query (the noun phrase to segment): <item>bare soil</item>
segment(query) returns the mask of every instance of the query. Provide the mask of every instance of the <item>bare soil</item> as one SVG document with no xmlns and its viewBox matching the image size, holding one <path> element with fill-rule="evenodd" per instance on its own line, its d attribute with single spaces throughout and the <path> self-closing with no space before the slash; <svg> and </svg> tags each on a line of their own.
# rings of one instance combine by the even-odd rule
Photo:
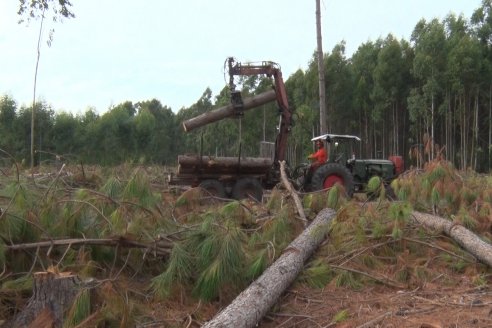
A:
<svg viewBox="0 0 492 328">
<path fill-rule="evenodd" d="M 478 286 L 473 283 L 469 273 L 458 273 L 442 268 L 436 268 L 436 278 L 420 286 L 399 289 L 375 283 L 357 290 L 329 285 L 322 289 L 311 288 L 303 284 L 294 283 L 283 295 L 276 304 L 256 327 L 263 328 L 304 328 L 404 328 L 408 327 L 425 328 L 477 328 L 492 327 L 492 291 L 490 277 L 488 283 Z M 154 325 L 144 327 L 198 327 L 214 317 L 221 307 L 227 306 L 228 302 L 195 303 L 180 302 L 176 300 L 165 304 L 154 304 L 156 311 L 156 318 L 162 316 L 161 326 L 158 319 Z M 170 321 L 176 324 L 169 326 Z M 231 294 L 226 298 L 234 298 Z"/>
<path fill-rule="evenodd" d="M 280 301 L 276 309 L 267 315 L 259 327 L 335 327 L 340 328 L 401 327 L 442 328 L 475 327 L 492 327 L 492 292 L 488 286 L 480 288 L 474 287 L 465 279 L 455 286 L 444 288 L 437 284 L 431 283 L 413 290 L 396 290 L 388 287 L 376 286 L 357 291 L 338 288 L 328 287 L 322 290 L 315 290 L 307 288 L 297 288 L 288 291 Z M 346 318 L 337 323 L 335 317 L 346 310 Z"/>
</svg>

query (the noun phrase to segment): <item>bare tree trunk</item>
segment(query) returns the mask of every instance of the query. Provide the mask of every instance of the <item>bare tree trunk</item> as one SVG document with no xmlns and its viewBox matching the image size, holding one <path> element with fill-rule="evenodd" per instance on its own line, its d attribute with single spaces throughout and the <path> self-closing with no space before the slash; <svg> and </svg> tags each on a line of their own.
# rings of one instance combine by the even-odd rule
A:
<svg viewBox="0 0 492 328">
<path fill-rule="evenodd" d="M 280 296 L 291 284 L 304 267 L 304 262 L 308 259 L 321 243 L 325 239 L 325 235 L 323 227 L 329 224 L 336 214 L 335 210 L 329 209 L 323 209 L 316 217 L 312 223 L 304 230 L 302 234 L 289 245 L 275 263 L 270 266 L 264 273 L 245 290 L 227 307 L 223 310 L 210 321 L 203 326 L 204 328 L 219 327 L 229 327 L 240 328 L 255 327 L 258 323 L 268 311 L 277 301 Z"/>
<path fill-rule="evenodd" d="M 323 53 L 322 44 L 321 23 L 320 0 L 316 0 L 316 21 L 317 43 L 317 54 L 318 66 L 319 88 L 319 94 L 320 116 L 320 135 L 327 133 L 326 103 L 325 84 L 324 68 Z"/>
<path fill-rule="evenodd" d="M 445 234 L 452 238 L 461 246 L 479 260 L 492 268 L 492 246 L 486 242 L 469 230 L 464 227 L 449 220 L 437 216 L 413 211 L 413 218 L 419 223 L 430 229 L 436 230 L 437 232 Z"/>
<path fill-rule="evenodd" d="M 37 77 L 39 64 L 40 54 L 40 47 L 43 28 L 44 17 L 44 8 L 41 16 L 41 20 L 38 38 L 37 47 L 37 53 L 35 71 L 34 78 L 33 93 L 33 97 L 31 117 L 31 139 L 30 156 L 31 154 L 30 168 L 33 169 L 35 164 L 34 157 L 35 153 L 34 146 L 34 141 L 35 119 L 36 92 L 37 84 Z"/>
<path fill-rule="evenodd" d="M 489 94 L 489 134 L 488 141 L 489 139 L 488 145 L 489 143 L 488 152 L 488 163 L 489 171 L 491 170 L 492 166 L 491 167 L 492 147 L 492 85 L 490 85 Z"/>
</svg>

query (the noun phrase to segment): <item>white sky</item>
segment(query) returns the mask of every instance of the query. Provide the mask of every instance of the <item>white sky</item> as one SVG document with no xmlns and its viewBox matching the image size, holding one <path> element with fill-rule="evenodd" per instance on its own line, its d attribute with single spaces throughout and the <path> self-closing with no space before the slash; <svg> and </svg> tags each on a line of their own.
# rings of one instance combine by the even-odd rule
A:
<svg viewBox="0 0 492 328">
<path fill-rule="evenodd" d="M 223 69 L 225 58 L 233 55 L 239 62 L 271 60 L 280 64 L 285 80 L 299 68 L 305 70 L 316 48 L 315 0 L 250 0 L 246 1 L 220 0 L 201 1 L 197 0 L 71 0 L 76 17 L 58 24 L 46 20 L 38 74 L 37 99 L 46 101 L 57 111 L 85 112 L 90 105 L 102 114 L 112 105 L 116 105 L 127 100 L 135 102 L 156 98 L 176 112 L 183 107 L 188 107 L 197 101 L 207 87 L 211 87 L 214 97 L 226 83 Z M 470 18 L 474 10 L 482 6 L 479 0 L 321 0 L 323 48 L 325 53 L 330 52 L 335 44 L 345 39 L 348 58 L 362 43 L 392 34 L 399 39 L 409 40 L 414 27 L 421 18 L 428 20 L 435 18 L 442 19 L 450 13 Z M 6 94 L 14 98 L 19 105 L 28 105 L 32 102 L 39 20 L 28 24 L 17 24 L 18 0 L 0 0 L 0 96 Z M 50 49 L 46 44 L 49 28 L 55 28 L 54 40 Z"/>
</svg>

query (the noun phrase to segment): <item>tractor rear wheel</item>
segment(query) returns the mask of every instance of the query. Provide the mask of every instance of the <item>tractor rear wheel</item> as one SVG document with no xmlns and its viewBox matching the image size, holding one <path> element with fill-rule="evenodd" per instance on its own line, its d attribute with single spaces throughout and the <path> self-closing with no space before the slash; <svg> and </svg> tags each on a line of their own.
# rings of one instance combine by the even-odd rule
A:
<svg viewBox="0 0 492 328">
<path fill-rule="evenodd" d="M 262 199 L 263 193 L 263 188 L 261 184 L 258 179 L 254 178 L 246 177 L 247 178 L 242 178 L 238 180 L 235 184 L 232 189 L 232 198 L 239 200 L 251 197 L 259 201 L 263 200 Z"/>
<path fill-rule="evenodd" d="M 354 184 L 353 177 L 349 170 L 345 167 L 337 163 L 329 163 L 319 167 L 313 174 L 311 182 L 312 187 L 313 191 L 327 189 L 332 187 L 337 183 L 342 185 L 345 189 L 348 196 L 352 197 L 354 188 Z"/>
<path fill-rule="evenodd" d="M 202 181 L 198 186 L 205 190 L 213 196 L 221 198 L 225 198 L 227 197 L 224 185 L 219 181 L 214 179 L 209 179 Z"/>
</svg>

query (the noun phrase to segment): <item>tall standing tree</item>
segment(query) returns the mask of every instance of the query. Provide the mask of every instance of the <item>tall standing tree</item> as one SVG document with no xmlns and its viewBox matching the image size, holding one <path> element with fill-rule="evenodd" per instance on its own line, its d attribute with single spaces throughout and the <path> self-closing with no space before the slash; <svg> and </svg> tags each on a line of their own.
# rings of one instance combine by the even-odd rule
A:
<svg viewBox="0 0 492 328">
<path fill-rule="evenodd" d="M 316 0 L 316 15 L 317 49 L 318 77 L 319 77 L 319 95 L 320 117 L 320 134 L 327 133 L 327 113 L 326 104 L 325 83 L 324 62 L 323 55 L 321 25 L 321 19 L 320 0 Z"/>
<path fill-rule="evenodd" d="M 45 18 L 51 11 L 51 19 L 55 22 L 64 18 L 71 18 L 75 17 L 74 13 L 70 10 L 72 5 L 69 0 L 19 0 L 19 7 L 18 14 L 21 18 L 19 24 L 27 20 L 28 22 L 32 19 L 40 19 L 39 33 L 37 43 L 37 50 L 33 90 L 33 97 L 31 119 L 31 129 L 30 133 L 31 137 L 30 155 L 31 161 L 31 170 L 34 166 L 35 142 L 34 138 L 35 132 L 36 95 L 37 79 L 39 63 L 41 51 L 41 43 L 43 30 L 43 26 Z M 47 42 L 48 46 L 51 46 L 53 38 L 54 29 L 51 28 Z"/>
<path fill-rule="evenodd" d="M 483 60 L 483 65 L 482 74 L 487 82 L 483 85 L 486 89 L 485 93 L 488 95 L 488 120 L 484 120 L 489 123 L 486 128 L 488 128 L 488 170 L 492 170 L 492 0 L 483 0 L 480 8 L 476 9 L 471 18 L 471 22 L 475 32 L 482 46 Z"/>
<path fill-rule="evenodd" d="M 437 106 L 436 103 L 443 89 L 443 79 L 446 67 L 446 37 L 443 24 L 436 19 L 432 19 L 428 24 L 423 18 L 416 26 L 412 34 L 411 40 L 413 41 L 415 49 L 415 55 L 413 67 L 413 74 L 417 78 L 419 83 L 415 95 L 421 95 L 425 101 L 416 103 L 425 104 L 425 108 L 411 107 L 410 110 L 421 113 L 423 118 L 427 137 L 423 141 L 425 142 L 429 160 L 433 160 L 435 152 L 434 148 L 435 134 L 435 119 Z"/>
</svg>

